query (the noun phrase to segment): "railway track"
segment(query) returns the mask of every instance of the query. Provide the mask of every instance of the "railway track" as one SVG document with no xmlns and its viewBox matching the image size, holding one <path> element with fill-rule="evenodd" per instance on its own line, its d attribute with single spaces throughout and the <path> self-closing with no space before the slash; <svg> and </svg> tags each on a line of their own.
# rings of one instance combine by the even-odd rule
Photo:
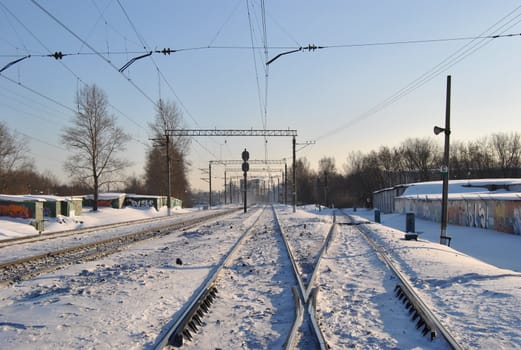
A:
<svg viewBox="0 0 521 350">
<path fill-rule="evenodd" d="M 132 249 L 142 262 L 119 262 L 114 266 L 102 264 L 87 268 L 69 277 L 61 277 L 54 287 L 64 290 L 84 290 L 90 279 L 105 281 L 107 275 L 136 271 L 127 278 L 143 279 L 143 295 L 148 295 L 148 284 L 157 285 L 164 281 L 167 287 L 167 294 L 160 294 L 161 306 L 169 304 L 173 314 L 165 309 L 155 323 L 154 329 L 162 329 L 159 335 L 153 332 L 144 347 L 159 349 L 182 346 L 190 349 L 247 348 L 319 349 L 352 348 L 462 348 L 435 321 L 429 320 L 429 311 L 421 301 L 414 301 L 414 288 L 410 291 L 406 275 L 402 283 L 399 269 L 390 267 L 394 261 L 378 245 L 368 226 L 343 216 L 336 217 L 314 213 L 293 215 L 290 208 L 279 207 L 275 210 L 252 209 L 248 213 L 214 221 L 176 235 L 169 235 L 165 232 L 152 232 L 162 243 L 158 246 L 143 243 L 149 248 Z M 72 259 L 55 265 L 44 262 L 34 264 L 54 269 L 59 266 L 89 259 L 66 253 Z M 37 283 L 35 293 L 22 296 L 22 300 L 32 300 L 33 294 L 40 298 L 48 288 Z M 377 312 L 389 307 L 393 309 L 391 319 L 382 319 Z M 390 330 L 399 317 L 405 318 L 404 329 Z M 92 251 L 103 254 L 120 249 L 116 247 Z M 182 257 L 186 264 L 177 267 L 174 262 L 177 256 Z M 141 330 L 139 318 L 131 324 L 137 333 Z M 134 317 L 146 315 L 151 306 L 144 306 L 142 314 L 128 315 Z M 374 330 L 383 327 L 385 336 L 381 337 Z M 106 326 L 120 320 L 107 317 Z M 30 267 L 27 277 L 43 271 L 33 272 Z M 382 290 L 378 284 L 380 280 L 386 283 Z M 376 308 L 366 308 L 370 303 L 377 304 Z M 119 271 L 118 266 L 128 267 L 126 271 Z M 128 302 L 116 297 L 115 303 Z M 87 305 L 91 305 L 97 299 L 93 297 Z M 121 318 L 121 326 L 129 327 Z M 130 285 L 129 290 L 135 291 L 135 285 Z M 83 292 L 82 297 L 89 298 L 89 294 Z M 128 254 L 126 250 L 116 255 Z M 70 342 L 79 346 L 83 343 Z M 420 331 L 415 330 L 418 323 Z"/>
<path fill-rule="evenodd" d="M 311 283 L 303 282 L 302 277 L 309 282 L 313 281 L 312 273 L 307 270 L 303 273 L 287 240 L 283 227 L 274 209 L 264 209 L 255 222 L 247 228 L 227 254 L 222 258 L 222 263 L 198 290 L 177 317 L 158 340 L 154 349 L 161 349 L 169 347 L 204 348 L 236 347 L 257 348 L 277 348 L 292 349 L 296 347 L 305 349 L 326 348 L 314 315 L 313 293 L 308 289 Z M 215 335 L 210 340 L 206 334 Z"/>
<path fill-rule="evenodd" d="M 73 241 L 71 245 L 64 248 L 49 250 L 20 258 L 0 263 L 0 286 L 8 285 L 21 280 L 27 279 L 42 273 L 51 271 L 65 265 L 96 259 L 107 255 L 119 250 L 128 245 L 136 242 L 152 238 L 158 238 L 176 231 L 200 224 L 209 220 L 214 220 L 237 210 L 216 212 L 209 215 L 172 222 L 171 220 L 158 225 L 153 226 L 153 228 L 141 229 L 135 232 L 114 235 L 113 237 L 100 239 L 99 237 L 88 243 L 78 243 L 78 241 Z M 126 226 L 124 224 L 108 225 L 101 228 L 97 228 L 98 231 L 110 228 Z M 59 236 L 48 237 L 56 240 Z M 15 242 L 19 245 L 19 240 Z M 133 222 L 130 226 L 137 223 Z M 143 220 L 138 222 L 142 224 Z M 67 233 L 68 236 L 73 233 Z"/>
<path fill-rule="evenodd" d="M 160 229 L 173 223 L 185 220 L 189 218 L 201 217 L 207 214 L 204 212 L 197 212 L 193 213 L 187 213 L 177 214 L 174 216 L 167 216 L 151 218 L 140 219 L 123 222 L 99 225 L 90 227 L 59 231 L 36 233 L 34 235 L 11 238 L 0 240 L 0 249 L 7 247 L 12 247 L 17 245 L 21 245 L 29 243 L 38 242 L 73 236 L 79 236 L 101 231 L 105 232 L 116 229 L 134 226 L 142 226 L 146 224 L 149 224 Z"/>
<path fill-rule="evenodd" d="M 371 237 L 371 232 L 367 222 L 357 222 L 350 215 L 344 214 L 339 219 L 334 249 L 329 253 L 328 258 L 336 257 L 340 263 L 335 266 L 326 264 L 321 270 L 319 303 L 322 310 L 319 318 L 326 329 L 326 337 L 332 340 L 337 347 L 356 347 L 361 343 L 378 347 L 396 347 L 399 343 L 406 347 L 413 347 L 422 343 L 421 334 L 434 343 L 430 346 L 437 348 L 463 349 L 460 345 L 414 289 L 406 276 L 402 274 L 388 254 Z M 403 338 L 391 339 L 383 339 L 373 335 L 371 330 L 386 327 L 372 313 L 371 307 L 367 303 L 378 302 L 380 309 L 389 308 L 396 310 L 392 321 L 397 323 L 399 318 L 409 318 L 419 332 L 415 333 L 403 329 Z M 334 290 L 331 285 L 338 286 L 338 279 L 341 279 L 342 290 Z M 352 331 L 347 336 L 344 332 L 346 325 L 350 325 Z M 398 312 L 398 307 L 402 307 L 402 313 Z M 342 304 L 341 309 L 335 304 Z"/>
</svg>

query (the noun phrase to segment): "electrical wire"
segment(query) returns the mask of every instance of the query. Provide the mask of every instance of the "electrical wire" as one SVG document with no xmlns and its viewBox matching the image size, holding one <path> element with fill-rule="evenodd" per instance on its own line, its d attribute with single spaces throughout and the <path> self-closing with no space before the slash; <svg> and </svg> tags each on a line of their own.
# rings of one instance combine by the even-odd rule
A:
<svg viewBox="0 0 521 350">
<path fill-rule="evenodd" d="M 226 19 L 219 29 L 217 31 L 215 35 L 213 36 L 208 45 L 208 47 L 212 46 L 219 36 L 224 28 L 228 23 L 231 19 L 239 7 L 243 0 L 238 0 L 233 8 L 231 12 Z"/>
<path fill-rule="evenodd" d="M 119 72 L 119 68 L 114 65 L 111 60 L 104 56 L 92 46 L 73 31 L 61 21 L 46 9 L 42 6 L 35 0 L 30 1 L 36 6 L 59 25 L 87 47 L 99 57 L 122 75 L 135 89 L 139 92 L 151 103 L 155 106 L 157 106 L 156 102 L 152 98 L 146 94 L 144 90 L 137 85 L 134 81 L 125 75 L 121 72 Z"/>
<path fill-rule="evenodd" d="M 328 49 L 353 48 L 383 46 L 410 45 L 436 43 L 441 43 L 457 41 L 471 41 L 481 39 L 497 39 L 504 38 L 521 37 L 521 33 L 506 33 L 493 35 L 462 37 L 451 38 L 429 39 L 412 40 L 404 41 L 398 41 L 349 44 L 335 44 L 315 46 L 315 49 Z M 207 50 L 257 50 L 261 51 L 266 48 L 263 44 L 262 46 L 252 45 L 248 46 L 230 45 L 226 46 L 218 45 L 203 46 L 187 47 L 174 49 L 170 49 L 170 52 L 181 52 Z M 92 52 L 72 52 L 62 53 L 63 56 L 84 56 L 105 54 L 106 55 L 126 55 L 130 54 L 137 55 L 149 53 L 150 51 L 137 50 L 129 51 L 107 51 L 95 50 Z M 268 50 L 293 50 L 302 51 L 314 45 L 304 46 L 298 44 L 294 46 L 267 46 Z M 13 53 L 2 53 L 0 57 L 6 57 L 17 58 L 24 55 Z M 49 54 L 39 53 L 28 53 L 33 57 L 49 57 Z M 153 54 L 165 54 L 164 50 L 169 50 L 165 48 L 162 50 L 152 50 Z M 104 60 L 108 61 L 108 58 L 102 57 Z"/>
<path fill-rule="evenodd" d="M 258 67 L 256 56 L 256 52 L 254 48 L 255 36 L 255 32 L 253 24 L 251 11 L 250 8 L 250 4 L 249 0 L 246 1 L 247 7 L 247 11 L 249 26 L 251 46 L 253 62 L 256 81 L 257 92 L 261 122 L 265 129 L 263 114 L 263 104 L 264 104 L 261 91 Z"/>
<path fill-rule="evenodd" d="M 150 57 L 151 60 L 160 76 L 161 76 L 179 103 L 182 107 L 187 113 L 194 122 L 198 125 L 196 120 L 188 110 L 182 101 L 177 94 L 174 89 L 157 64 L 153 58 L 154 57 Z M 129 23 L 143 46 L 144 50 L 149 50 L 149 46 L 142 35 L 138 32 L 137 28 L 130 17 L 120 1 L 121 0 L 117 0 L 117 2 Z M 201 146 L 205 150 L 211 155 L 215 157 L 215 154 L 211 150 L 204 146 L 192 137 L 189 139 L 193 140 Z M 162 52 L 165 53 L 166 49 Z M 153 52 L 152 50 L 148 52 Z"/>
<path fill-rule="evenodd" d="M 471 41 L 460 48 L 429 70 L 386 99 L 377 104 L 365 112 L 336 128 L 316 138 L 317 141 L 336 134 L 345 129 L 355 124 L 372 116 L 403 98 L 441 74 L 460 62 L 497 38 L 514 36 L 511 34 L 503 34 L 507 31 L 519 24 L 521 20 L 514 22 L 517 18 L 521 17 L 521 13 L 516 15 L 498 28 L 494 29 L 521 8 L 520 5 L 485 30 L 478 36 L 472 37 Z M 484 34 L 493 30 L 493 34 Z"/>
<path fill-rule="evenodd" d="M 19 18 L 6 7 L 1 3 L 0 4 L 1 6 L 30 34 L 38 43 L 50 53 L 52 51 L 40 40 L 38 36 L 31 31 Z M 85 86 L 89 85 L 84 81 L 70 68 L 59 59 L 59 63 L 68 71 L 79 81 Z M 137 122 L 136 121 L 120 111 L 123 116 L 131 122 L 140 128 L 145 129 L 145 127 Z M 54 99 L 49 99 L 53 102 L 55 102 Z M 34 93 L 36 91 L 30 91 Z M 39 95 L 43 97 L 43 94 Z M 113 108 L 117 109 L 111 105 Z"/>
</svg>

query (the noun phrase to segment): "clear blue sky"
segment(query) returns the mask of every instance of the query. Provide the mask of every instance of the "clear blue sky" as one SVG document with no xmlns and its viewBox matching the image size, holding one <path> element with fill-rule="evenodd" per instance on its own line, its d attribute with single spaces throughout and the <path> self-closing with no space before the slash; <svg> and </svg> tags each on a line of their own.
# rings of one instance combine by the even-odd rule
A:
<svg viewBox="0 0 521 350">
<path fill-rule="evenodd" d="M 10 128 L 29 135 L 31 154 L 39 171 L 50 171 L 66 182 L 62 166 L 67 153 L 60 141 L 60 134 L 73 116 L 74 98 L 79 85 L 96 83 L 106 92 L 118 123 L 135 138 L 128 146 L 126 157 L 135 163 L 128 174 L 142 175 L 149 134 L 147 123 L 154 119 L 154 103 L 159 97 L 176 102 L 182 108 L 186 128 L 263 129 L 264 105 L 267 110 L 267 129 L 297 129 L 299 142 L 316 140 L 316 144 L 299 151 L 298 157 L 306 156 L 314 168 L 323 156 L 333 156 L 340 170 L 350 152 L 377 150 L 381 145 L 395 146 L 408 137 L 433 136 L 432 126 L 444 124 L 446 75 L 452 75 L 452 140 L 469 140 L 494 133 L 520 130 L 521 90 L 521 36 L 483 40 L 456 40 L 387 45 L 365 44 L 461 38 L 521 32 L 521 9 L 518 1 L 454 0 L 432 1 L 265 1 L 266 37 L 264 42 L 261 0 L 186 1 L 120 1 L 107 0 L 73 1 L 35 1 L 103 56 L 97 55 L 31 1 L 0 0 L 0 67 L 28 54 L 33 56 L 6 69 L 0 76 L 0 117 Z M 247 147 L 253 159 L 265 159 L 264 140 L 260 138 L 219 138 L 198 138 L 192 142 L 189 159 L 192 164 L 190 178 L 193 188 L 206 188 L 200 168 L 208 169 L 208 160 L 239 159 L 242 150 Z M 269 138 L 267 150 L 267 159 L 291 157 L 291 138 Z M 375 113 L 367 113 L 426 73 L 430 79 Z M 165 56 L 159 53 L 135 62 L 122 75 L 115 69 L 148 50 L 165 49 L 188 49 Z M 265 70 L 265 41 L 269 59 L 289 49 L 312 44 L 327 47 L 313 52 L 303 51 L 280 57 Z M 50 57 L 39 57 L 56 51 L 71 54 L 58 61 Z M 64 106 L 49 101 L 27 90 L 24 86 L 55 100 Z M 431 75 L 432 69 L 444 62 L 450 64 Z M 156 65 L 166 80 L 160 79 Z M 223 181 L 215 179 L 215 189 Z"/>
</svg>

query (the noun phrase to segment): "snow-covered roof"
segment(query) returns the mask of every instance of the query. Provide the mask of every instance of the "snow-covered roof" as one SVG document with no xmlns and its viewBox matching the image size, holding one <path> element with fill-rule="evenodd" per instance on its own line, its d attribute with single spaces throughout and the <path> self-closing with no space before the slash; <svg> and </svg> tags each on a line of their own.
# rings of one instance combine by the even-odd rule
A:
<svg viewBox="0 0 521 350">
<path fill-rule="evenodd" d="M 477 180 L 450 180 L 448 189 L 449 199 L 482 199 L 505 200 L 521 200 L 521 179 L 481 179 Z M 431 182 L 424 182 L 409 184 L 400 198 L 420 198 L 437 199 L 441 198 L 442 188 L 442 181 L 433 181 Z M 514 189 L 509 191 L 510 186 Z M 496 189 L 491 191 L 490 189 Z"/>
<path fill-rule="evenodd" d="M 107 192 L 105 193 L 99 193 L 98 196 L 98 200 L 106 200 L 119 199 L 125 196 L 127 194 L 123 193 Z M 86 199 L 94 199 L 94 195 L 90 194 L 88 195 L 82 196 Z"/>
<path fill-rule="evenodd" d="M 80 200 L 83 198 L 80 196 L 66 196 L 44 195 L 36 195 L 28 194 L 26 195 L 0 195 L 0 200 L 13 201 L 17 202 L 32 201 L 37 201 L 42 202 L 51 201 L 49 202 L 60 201 Z"/>
<path fill-rule="evenodd" d="M 0 200 L 17 202 L 34 201 L 38 201 L 42 202 L 46 200 L 42 198 L 36 198 L 30 195 L 0 195 Z"/>
<path fill-rule="evenodd" d="M 150 195 L 132 194 L 126 194 L 126 198 L 159 198 L 164 197 L 166 196 L 156 195 Z"/>
</svg>

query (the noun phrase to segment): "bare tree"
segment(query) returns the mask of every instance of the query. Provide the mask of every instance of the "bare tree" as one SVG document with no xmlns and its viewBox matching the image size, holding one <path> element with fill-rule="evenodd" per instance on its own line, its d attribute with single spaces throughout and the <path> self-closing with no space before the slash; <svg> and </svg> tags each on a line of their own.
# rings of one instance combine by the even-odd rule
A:
<svg viewBox="0 0 521 350">
<path fill-rule="evenodd" d="M 496 133 L 491 136 L 491 144 L 494 155 L 498 164 L 502 171 L 504 176 L 510 175 L 509 171 L 520 166 L 521 160 L 521 136 L 517 133 Z"/>
<path fill-rule="evenodd" d="M 155 146 L 149 149 L 147 156 L 147 161 L 145 167 L 145 187 L 150 194 L 166 194 L 168 185 L 167 176 L 168 172 L 166 158 L 166 138 L 167 130 L 178 129 L 182 127 L 182 113 L 174 103 L 162 100 L 157 103 L 155 120 L 149 126 L 157 142 Z M 178 137 L 174 138 L 169 138 L 168 143 L 169 151 L 172 195 L 187 204 L 189 200 L 189 184 L 187 178 L 188 165 L 185 158 L 188 151 L 189 139 L 185 137 Z"/>
<path fill-rule="evenodd" d="M 4 122 L 0 122 L 0 190 L 4 193 L 7 188 L 10 176 L 16 169 L 20 169 L 27 166 L 29 161 L 26 155 L 28 151 L 27 141 L 24 137 L 20 138 L 16 134 L 11 132 L 8 127 Z"/>
<path fill-rule="evenodd" d="M 424 181 L 429 180 L 429 170 L 439 167 L 441 163 L 440 156 L 441 158 L 441 150 L 438 144 L 434 143 L 431 138 L 408 138 L 401 144 L 400 149 L 402 157 L 403 158 L 406 170 L 413 171 L 417 171 L 420 175 L 419 180 Z"/>
<path fill-rule="evenodd" d="M 125 145 L 130 137 L 120 128 L 116 126 L 116 119 L 108 114 L 107 107 L 108 103 L 106 94 L 96 85 L 88 85 L 81 89 L 77 97 L 78 110 L 70 127 L 65 127 L 61 136 L 63 143 L 69 147 L 74 154 L 67 159 L 64 166 L 74 180 L 87 186 L 93 191 L 94 199 L 93 210 L 97 211 L 98 196 L 100 187 L 106 183 L 113 182 L 120 176 L 121 171 L 130 165 L 128 161 L 118 158 L 118 153 L 125 150 Z"/>
<path fill-rule="evenodd" d="M 325 172 L 329 174 L 336 174 L 337 172 L 336 166 L 335 163 L 335 158 L 333 157 L 322 157 L 319 161 L 319 168 L 318 166 L 319 175 L 324 173 Z"/>
</svg>

